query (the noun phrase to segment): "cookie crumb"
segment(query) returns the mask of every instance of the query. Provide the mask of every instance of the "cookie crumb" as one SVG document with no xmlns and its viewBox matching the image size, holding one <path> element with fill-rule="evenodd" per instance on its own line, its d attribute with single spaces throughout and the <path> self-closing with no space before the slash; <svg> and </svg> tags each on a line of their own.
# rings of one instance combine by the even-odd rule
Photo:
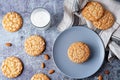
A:
<svg viewBox="0 0 120 80">
<path fill-rule="evenodd" d="M 5 43 L 5 44 L 7 47 L 11 47 L 12 45 L 12 44 L 8 42 L 9 43 Z"/>
<path fill-rule="evenodd" d="M 41 63 L 41 68 L 45 68 L 45 63 Z"/>
<path fill-rule="evenodd" d="M 108 75 L 109 75 L 110 71 L 109 70 L 105 70 L 104 73 Z"/>
<path fill-rule="evenodd" d="M 49 60 L 50 58 L 48 54 L 45 54 L 44 56 L 45 60 Z"/>
<path fill-rule="evenodd" d="M 47 73 L 52 74 L 56 71 L 52 69 L 50 70 L 49 71 L 49 72 Z"/>
<path fill-rule="evenodd" d="M 103 79 L 102 75 L 99 75 L 98 78 L 98 80 L 103 80 Z"/>
</svg>

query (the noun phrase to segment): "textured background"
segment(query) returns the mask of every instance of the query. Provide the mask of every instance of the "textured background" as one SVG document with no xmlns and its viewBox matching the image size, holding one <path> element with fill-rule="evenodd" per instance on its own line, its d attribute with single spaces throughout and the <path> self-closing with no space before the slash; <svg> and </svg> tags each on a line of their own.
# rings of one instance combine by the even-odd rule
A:
<svg viewBox="0 0 120 80">
<path fill-rule="evenodd" d="M 59 72 L 56 67 L 53 61 L 52 54 L 52 50 L 53 44 L 56 38 L 59 34 L 59 33 L 56 29 L 56 28 L 58 24 L 61 20 L 63 16 L 63 0 L 0 0 L 0 65 L 5 58 L 9 56 L 13 56 L 13 55 L 18 57 L 22 60 L 24 64 L 24 68 L 23 72 L 19 77 L 12 79 L 8 79 L 2 75 L 1 69 L 0 72 L 0 80 L 30 80 L 33 74 L 40 72 L 46 73 L 51 79 L 52 80 L 71 80 L 70 78 L 66 77 Z M 42 56 L 35 57 L 31 57 L 29 56 L 25 53 L 23 43 L 24 45 L 24 40 L 29 36 L 35 34 L 37 34 L 43 36 L 45 39 L 47 43 L 47 47 L 44 53 L 43 54 L 47 53 L 48 54 L 52 57 L 51 58 L 49 61 L 45 61 L 42 54 Z M 50 28 L 46 31 L 41 31 L 33 26 L 31 23 L 30 18 L 30 14 L 34 8 L 38 8 L 36 7 L 43 7 L 47 9 L 51 14 L 52 18 L 52 21 L 51 28 Z M 120 62 L 119 60 L 115 58 L 110 62 L 107 61 L 107 58 L 106 58 L 102 67 L 101 68 L 97 73 L 90 77 L 82 80 L 97 80 L 96 77 L 100 74 L 102 74 L 104 78 L 104 80 L 120 80 Z M 23 18 L 24 22 L 23 27 L 18 31 L 14 33 L 10 33 L 4 30 L 2 27 L 1 20 L 2 22 L 2 18 L 8 11 L 15 11 L 21 14 Z M 46 67 L 45 69 L 41 69 L 40 66 L 41 61 L 46 63 Z M 47 72 L 51 69 L 55 69 L 56 71 L 54 74 L 50 75 Z M 14 45 L 11 47 L 6 47 L 5 44 L 6 42 L 10 42 Z M 104 72 L 105 69 L 110 70 L 110 74 L 109 75 L 105 75 Z M 106 53 L 106 57 L 107 57 L 107 51 Z"/>
</svg>

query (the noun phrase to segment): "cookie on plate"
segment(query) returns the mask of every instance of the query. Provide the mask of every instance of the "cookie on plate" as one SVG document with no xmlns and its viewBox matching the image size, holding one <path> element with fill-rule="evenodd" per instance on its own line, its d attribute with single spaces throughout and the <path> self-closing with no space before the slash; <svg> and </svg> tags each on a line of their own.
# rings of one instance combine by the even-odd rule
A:
<svg viewBox="0 0 120 80">
<path fill-rule="evenodd" d="M 76 42 L 74 43 L 73 43 L 69 46 L 68 51 L 68 56 L 71 61 L 75 63 L 83 63 L 84 62 L 89 58 L 90 54 L 90 50 L 88 46 L 86 46 L 88 45 L 82 42 Z"/>
<path fill-rule="evenodd" d="M 113 25 L 115 20 L 114 17 L 110 11 L 106 10 L 102 18 L 101 17 L 98 21 L 94 21 L 93 24 L 96 28 L 103 30 L 105 30 L 111 27 L 113 26 L 111 25 Z"/>
<path fill-rule="evenodd" d="M 34 74 L 31 79 L 32 80 L 50 80 L 48 76 L 42 73 L 37 73 L 39 74 Z"/>
<path fill-rule="evenodd" d="M 30 55 L 31 56 L 37 56 L 41 54 L 42 54 L 42 53 L 45 49 L 46 45 L 45 47 L 45 39 L 44 41 L 43 37 L 36 35 L 32 35 L 34 36 L 29 36 L 31 37 L 27 38 L 24 44 L 24 46 L 26 53 Z"/>
<path fill-rule="evenodd" d="M 23 69 L 23 66 L 21 60 L 19 58 L 12 56 L 7 58 L 2 62 L 2 64 L 1 69 L 4 76 L 6 76 L 8 78 L 14 78 L 20 75 Z"/>
<path fill-rule="evenodd" d="M 3 18 L 2 22 L 3 28 L 7 31 L 11 32 L 15 32 L 19 30 L 22 26 L 23 22 L 22 17 L 16 12 L 8 12 Z"/>
<path fill-rule="evenodd" d="M 88 2 L 88 3 L 82 11 L 82 15 L 88 20 L 93 21 L 95 21 L 99 19 L 103 16 L 104 12 L 104 8 L 103 7 L 100 3 L 95 1 L 90 1 L 92 2 Z"/>
</svg>

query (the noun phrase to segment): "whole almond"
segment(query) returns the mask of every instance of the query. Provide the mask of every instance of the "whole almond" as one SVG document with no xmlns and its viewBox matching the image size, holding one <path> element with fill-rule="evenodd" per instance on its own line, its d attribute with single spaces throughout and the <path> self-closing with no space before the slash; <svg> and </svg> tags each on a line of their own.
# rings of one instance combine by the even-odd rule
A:
<svg viewBox="0 0 120 80">
<path fill-rule="evenodd" d="M 44 56 L 45 60 L 49 60 L 50 58 L 48 54 L 45 54 Z"/>
<path fill-rule="evenodd" d="M 52 74 L 56 71 L 52 69 L 50 70 L 49 71 L 49 72 L 47 73 Z"/>
<path fill-rule="evenodd" d="M 110 72 L 109 70 L 105 70 L 104 73 L 108 75 Z"/>
<path fill-rule="evenodd" d="M 45 68 L 45 63 L 41 63 L 41 68 Z"/>
<path fill-rule="evenodd" d="M 4 44 L 8 47 L 13 46 L 11 45 L 13 44 L 9 43 Z"/>
<path fill-rule="evenodd" d="M 103 80 L 103 79 L 102 75 L 99 75 L 98 78 L 98 80 Z"/>
</svg>

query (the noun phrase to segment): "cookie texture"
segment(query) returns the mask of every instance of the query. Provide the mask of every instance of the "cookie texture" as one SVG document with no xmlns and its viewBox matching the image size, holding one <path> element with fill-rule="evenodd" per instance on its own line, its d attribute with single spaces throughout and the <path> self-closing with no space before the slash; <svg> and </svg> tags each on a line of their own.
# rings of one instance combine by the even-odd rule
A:
<svg viewBox="0 0 120 80">
<path fill-rule="evenodd" d="M 73 43 L 69 46 L 68 51 L 68 56 L 71 61 L 75 63 L 83 63 L 84 62 L 89 58 L 90 54 L 90 49 L 89 48 L 85 43 L 81 42 L 76 42 L 74 43 Z"/>
<path fill-rule="evenodd" d="M 82 11 L 82 15 L 88 20 L 93 21 L 95 21 L 99 19 L 103 16 L 104 12 L 104 9 L 100 3 L 93 1 L 92 1 L 88 3 Z"/>
<path fill-rule="evenodd" d="M 15 32 L 19 30 L 22 26 L 23 22 L 22 18 L 18 13 L 14 12 L 8 12 L 3 18 L 2 22 L 3 28 L 7 31 L 11 32 Z"/>
<path fill-rule="evenodd" d="M 19 58 L 12 56 L 7 58 L 2 62 L 2 64 L 1 69 L 4 76 L 6 76 L 8 78 L 14 78 L 20 75 L 23 69 L 23 67 L 22 63 Z"/>
<path fill-rule="evenodd" d="M 30 55 L 31 56 L 37 56 L 41 54 L 42 54 L 42 53 L 45 49 L 45 41 L 42 37 L 37 35 L 32 35 L 34 36 L 29 36 L 31 37 L 27 38 L 24 44 L 24 46 L 26 53 Z"/>
<path fill-rule="evenodd" d="M 94 21 L 93 24 L 96 28 L 103 30 L 105 30 L 111 27 L 113 26 L 111 25 L 113 25 L 115 20 L 114 17 L 110 11 L 106 10 L 103 17 L 98 20 L 99 21 Z"/>
<path fill-rule="evenodd" d="M 42 73 L 40 73 L 33 75 L 34 76 L 30 79 L 33 80 L 50 80 L 48 76 Z"/>
</svg>

